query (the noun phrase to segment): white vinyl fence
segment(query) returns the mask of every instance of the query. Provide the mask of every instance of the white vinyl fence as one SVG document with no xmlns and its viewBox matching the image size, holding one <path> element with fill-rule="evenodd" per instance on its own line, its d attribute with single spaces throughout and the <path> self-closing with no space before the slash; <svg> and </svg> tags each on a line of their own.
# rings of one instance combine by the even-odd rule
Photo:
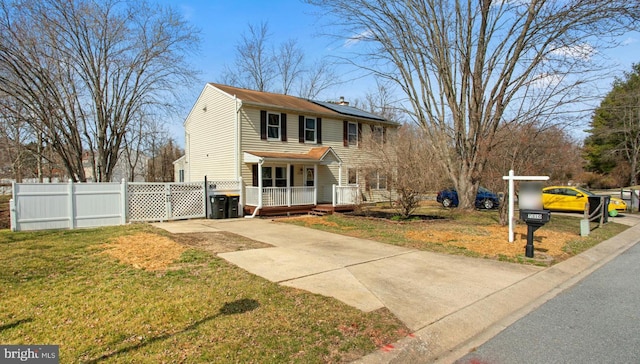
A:
<svg viewBox="0 0 640 364">
<path fill-rule="evenodd" d="M 126 223 L 125 206 L 126 184 L 114 183 L 85 184 L 65 183 L 37 184 L 30 183 L 13 183 L 13 198 L 10 203 L 11 221 L 11 230 L 18 231 L 52 229 L 65 229 L 117 225 Z"/>
<path fill-rule="evenodd" d="M 209 196 L 219 193 L 241 194 L 241 181 L 229 181 L 185 183 L 148 183 L 140 182 L 130 183 L 124 182 L 120 183 L 14 183 L 12 187 L 13 195 L 10 205 L 12 231 L 19 231 L 53 229 L 67 229 L 119 225 L 137 221 L 165 221 L 179 219 L 206 217 Z"/>
</svg>

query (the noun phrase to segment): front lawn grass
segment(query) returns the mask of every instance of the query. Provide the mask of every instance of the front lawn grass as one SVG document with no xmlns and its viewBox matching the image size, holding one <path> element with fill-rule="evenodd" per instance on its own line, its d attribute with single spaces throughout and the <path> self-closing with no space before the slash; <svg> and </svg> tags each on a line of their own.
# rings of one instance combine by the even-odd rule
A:
<svg viewBox="0 0 640 364">
<path fill-rule="evenodd" d="M 167 270 L 153 271 L 136 268 L 104 253 L 108 244 L 119 237 L 143 233 L 168 236 L 146 224 L 98 229 L 13 233 L 5 230 L 0 233 L 0 344 L 60 344 L 60 362 L 187 363 L 234 362 L 243 363 L 272 363 L 289 362 L 310 363 L 343 362 L 356 359 L 406 335 L 406 328 L 386 310 L 364 313 L 333 299 L 276 284 L 248 273 L 202 250 L 188 248 Z"/>
</svg>

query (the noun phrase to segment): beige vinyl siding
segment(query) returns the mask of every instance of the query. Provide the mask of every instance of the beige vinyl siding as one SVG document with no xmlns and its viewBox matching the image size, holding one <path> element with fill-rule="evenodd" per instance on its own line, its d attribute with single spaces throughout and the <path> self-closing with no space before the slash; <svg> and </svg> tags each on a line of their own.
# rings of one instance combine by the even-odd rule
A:
<svg viewBox="0 0 640 364">
<path fill-rule="evenodd" d="M 206 175 L 209 180 L 228 180 L 236 178 L 235 173 L 236 154 L 235 145 L 235 130 L 236 120 L 234 99 L 223 93 L 207 85 L 198 99 L 185 123 L 186 136 L 186 145 L 188 158 L 186 162 L 185 181 L 202 181 Z"/>
<path fill-rule="evenodd" d="M 306 153 L 312 148 L 320 146 L 332 148 L 342 161 L 342 184 L 347 185 L 347 168 L 362 168 L 376 164 L 365 148 L 360 148 L 356 146 L 344 147 L 343 142 L 343 121 L 345 120 L 357 123 L 359 121 L 353 118 L 337 119 L 323 115 L 303 114 L 307 117 L 322 118 L 322 144 L 299 143 L 299 126 L 298 121 L 299 113 L 274 108 L 249 106 L 244 105 L 240 113 L 242 129 L 241 134 L 241 151 L 253 151 L 291 153 Z M 260 109 L 272 113 L 287 113 L 287 142 L 260 140 Z M 318 202 L 331 202 L 332 184 L 339 184 L 339 163 L 334 163 L 326 166 L 322 165 L 318 167 Z M 361 173 L 360 178 L 362 192 L 370 202 L 388 200 L 387 191 L 365 191 L 365 175 Z M 246 185 L 252 185 L 252 166 L 242 162 L 241 169 L 241 174 Z M 294 186 L 301 186 L 304 182 L 304 176 L 300 171 L 306 164 L 294 164 Z M 362 122 L 363 141 L 371 134 L 370 124 Z M 393 132 L 392 128 L 388 128 L 388 132 Z"/>
</svg>

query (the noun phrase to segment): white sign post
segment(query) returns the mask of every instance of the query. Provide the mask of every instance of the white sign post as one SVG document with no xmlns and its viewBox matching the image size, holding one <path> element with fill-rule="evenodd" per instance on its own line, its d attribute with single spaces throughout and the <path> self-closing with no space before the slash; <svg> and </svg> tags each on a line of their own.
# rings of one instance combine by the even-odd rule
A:
<svg viewBox="0 0 640 364">
<path fill-rule="evenodd" d="M 514 204 L 515 192 L 514 181 L 518 180 L 521 181 L 544 181 L 549 179 L 549 176 L 515 176 L 513 170 L 510 170 L 508 176 L 503 176 L 503 180 L 509 180 L 508 194 L 509 193 L 508 200 L 509 198 L 509 241 L 510 243 L 514 242 Z"/>
</svg>

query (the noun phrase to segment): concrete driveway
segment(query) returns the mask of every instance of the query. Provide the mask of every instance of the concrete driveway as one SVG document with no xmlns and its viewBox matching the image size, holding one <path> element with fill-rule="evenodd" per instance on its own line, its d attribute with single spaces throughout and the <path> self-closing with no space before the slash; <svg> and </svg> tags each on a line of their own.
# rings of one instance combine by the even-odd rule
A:
<svg viewBox="0 0 640 364">
<path fill-rule="evenodd" d="M 549 268 L 545 268 L 419 251 L 363 239 L 348 237 L 264 219 L 231 219 L 227 220 L 191 220 L 153 224 L 174 233 L 227 231 L 269 244 L 274 247 L 218 254 L 219 256 L 248 271 L 274 282 L 335 298 L 364 312 L 386 307 L 416 334 L 395 344 L 394 349 L 377 352 L 362 359 L 362 363 L 417 362 L 430 362 L 444 355 L 480 333 L 502 322 L 506 324 L 536 307 L 573 283 L 582 275 L 590 272 L 600 266 L 600 262 L 618 254 L 634 244 L 640 232 L 640 225 L 578 256 Z"/>
</svg>

